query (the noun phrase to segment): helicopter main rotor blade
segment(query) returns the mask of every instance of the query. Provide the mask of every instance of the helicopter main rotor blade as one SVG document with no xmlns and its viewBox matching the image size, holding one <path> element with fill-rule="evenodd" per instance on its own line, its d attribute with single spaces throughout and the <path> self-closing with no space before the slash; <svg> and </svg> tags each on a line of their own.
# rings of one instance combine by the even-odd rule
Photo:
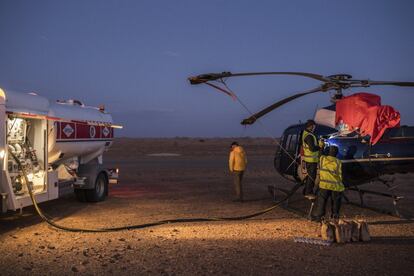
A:
<svg viewBox="0 0 414 276">
<path fill-rule="evenodd" d="M 363 85 L 369 86 L 374 85 L 388 85 L 406 87 L 414 87 L 414 82 L 410 82 L 392 81 L 380 81 L 364 80 L 356 81 L 358 80 L 353 80 L 353 82 L 359 82 Z"/>
<path fill-rule="evenodd" d="M 233 77 L 249 76 L 270 75 L 287 75 L 300 76 L 309 78 L 324 82 L 330 82 L 330 79 L 325 77 L 321 75 L 311 73 L 301 72 L 261 72 L 243 73 L 239 73 L 224 72 L 220 73 L 212 73 L 204 74 L 188 78 L 191 84 L 196 85 L 194 84 L 199 84 L 204 83 L 208 81 L 212 81 L 224 78 Z"/>
<path fill-rule="evenodd" d="M 279 107 L 297 98 L 310 94 L 322 91 L 326 92 L 327 91 L 331 88 L 327 89 L 322 86 L 319 87 L 303 92 L 299 93 L 289 97 L 283 99 L 260 111 L 245 119 L 240 123 L 243 125 L 249 125 L 253 124 L 256 120 L 270 112 Z"/>
</svg>

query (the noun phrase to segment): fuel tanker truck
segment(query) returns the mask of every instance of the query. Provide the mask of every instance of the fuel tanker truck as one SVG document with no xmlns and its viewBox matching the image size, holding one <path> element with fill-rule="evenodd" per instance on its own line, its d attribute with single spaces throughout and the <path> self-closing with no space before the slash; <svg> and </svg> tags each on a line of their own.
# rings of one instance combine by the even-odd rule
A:
<svg viewBox="0 0 414 276">
<path fill-rule="evenodd" d="M 103 166 L 103 153 L 109 149 L 113 142 L 114 128 L 121 128 L 113 124 L 111 115 L 105 112 L 104 108 L 89 107 L 77 100 L 50 101 L 46 98 L 33 93 L 24 94 L 0 89 L 0 185 L 1 211 L 16 210 L 32 204 L 29 194 L 30 187 L 37 202 L 43 202 L 56 199 L 69 192 L 74 192 L 78 200 L 82 201 L 95 202 L 104 200 L 108 194 L 108 183 L 117 182 L 118 169 L 108 169 Z"/>
</svg>

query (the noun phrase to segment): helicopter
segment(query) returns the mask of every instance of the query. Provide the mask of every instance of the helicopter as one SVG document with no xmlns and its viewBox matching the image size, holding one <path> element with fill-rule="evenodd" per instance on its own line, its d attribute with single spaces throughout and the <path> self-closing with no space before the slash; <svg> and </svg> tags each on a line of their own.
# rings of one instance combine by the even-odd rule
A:
<svg viewBox="0 0 414 276">
<path fill-rule="evenodd" d="M 241 121 L 241 125 L 252 125 L 260 118 L 287 103 L 304 96 L 321 92 L 335 91 L 330 98 L 332 105 L 317 111 L 314 119 L 316 123 L 315 135 L 324 141 L 324 149 L 322 154 L 326 154 L 330 145 L 338 146 L 338 157 L 342 163 L 343 180 L 345 187 L 349 190 L 358 192 L 361 206 L 366 207 L 363 198 L 365 194 L 370 194 L 392 198 L 395 215 L 400 216 L 397 207 L 398 201 L 404 197 L 395 195 L 392 185 L 393 178 L 387 179 L 382 177 L 389 175 L 414 172 L 414 126 L 399 126 L 399 112 L 398 115 L 398 122 L 390 127 L 382 130 L 381 135 L 373 138 L 357 128 L 344 130 L 335 120 L 335 113 L 337 108 L 345 99 L 343 91 L 352 88 L 366 88 L 372 86 L 387 86 L 414 87 L 414 82 L 390 81 L 377 81 L 366 79 L 354 79 L 350 74 L 338 74 L 327 76 L 312 73 L 300 72 L 263 72 L 241 73 L 222 72 L 203 74 L 187 78 L 192 85 L 206 84 L 236 99 L 237 97 L 226 84 L 227 78 L 268 75 L 278 75 L 295 76 L 308 78 L 322 82 L 319 86 L 293 95 L 278 101 Z M 306 176 L 306 171 L 302 157 L 302 134 L 305 128 L 305 124 L 299 123 L 286 128 L 279 140 L 274 159 L 274 166 L 277 172 L 285 178 L 294 182 L 298 185 L 302 183 Z M 360 185 L 375 182 L 383 183 L 387 188 L 388 192 L 361 189 Z M 269 186 L 269 190 L 274 196 L 276 190 L 285 191 L 274 186 Z M 348 126 L 341 120 L 341 125 Z M 361 114 L 364 116 L 364 109 Z M 362 96 L 372 96 L 367 94 Z"/>
</svg>

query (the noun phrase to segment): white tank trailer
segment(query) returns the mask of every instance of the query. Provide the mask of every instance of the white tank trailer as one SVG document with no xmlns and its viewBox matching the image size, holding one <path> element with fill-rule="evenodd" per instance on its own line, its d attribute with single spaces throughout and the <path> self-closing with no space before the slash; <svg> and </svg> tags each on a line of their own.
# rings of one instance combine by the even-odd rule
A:
<svg viewBox="0 0 414 276">
<path fill-rule="evenodd" d="M 107 169 L 103 167 L 103 154 L 113 144 L 114 128 L 121 128 L 113 124 L 111 115 L 105 112 L 104 108 L 89 107 L 77 100 L 70 100 L 53 102 L 34 93 L 24 94 L 0 89 L 0 187 L 1 211 L 16 210 L 32 204 L 27 187 L 24 183 L 21 166 L 23 166 L 37 202 L 44 202 L 58 198 L 63 195 L 73 191 L 79 200 L 94 202 L 104 200 L 108 193 L 108 183 L 117 182 L 118 169 Z"/>
</svg>

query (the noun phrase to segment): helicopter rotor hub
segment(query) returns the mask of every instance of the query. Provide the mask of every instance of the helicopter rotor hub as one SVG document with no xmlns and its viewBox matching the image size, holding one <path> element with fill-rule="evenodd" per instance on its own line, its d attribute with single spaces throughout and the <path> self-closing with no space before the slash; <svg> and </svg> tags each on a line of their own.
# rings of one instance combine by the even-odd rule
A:
<svg viewBox="0 0 414 276">
<path fill-rule="evenodd" d="M 352 79 L 352 75 L 346 74 L 334 74 L 336 75 L 332 75 L 328 76 L 329 79 L 333 81 L 346 81 Z"/>
</svg>

